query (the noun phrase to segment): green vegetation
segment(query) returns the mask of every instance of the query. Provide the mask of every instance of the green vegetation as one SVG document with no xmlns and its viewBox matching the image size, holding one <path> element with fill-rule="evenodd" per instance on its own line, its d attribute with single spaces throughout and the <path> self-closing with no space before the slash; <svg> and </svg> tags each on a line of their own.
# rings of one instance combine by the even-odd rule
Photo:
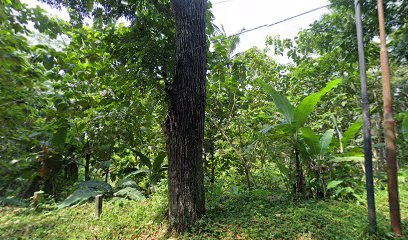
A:
<svg viewBox="0 0 408 240">
<path fill-rule="evenodd" d="M 325 201 L 313 200 L 294 202 L 287 198 L 286 193 L 276 186 L 267 190 L 255 189 L 250 191 L 243 189 L 236 191 L 231 189 L 218 196 L 210 195 L 213 200 L 207 207 L 207 213 L 191 231 L 180 237 L 182 239 L 329 239 L 394 239 L 389 231 L 389 224 L 387 198 L 387 191 L 378 189 L 376 196 L 378 215 L 379 230 L 377 236 L 368 236 L 367 231 L 368 227 L 366 209 L 363 204 L 352 201 L 325 200 Z M 103 212 L 99 220 L 94 220 L 94 203 L 89 203 L 60 210 L 53 210 L 53 204 L 43 204 L 40 210 L 10 206 L 1 208 L 0 214 L 0 238 L 5 239 L 95 239 L 165 239 L 169 237 L 168 232 L 166 187 L 162 184 L 158 192 L 148 199 L 137 202 L 120 198 L 114 198 L 104 202 Z M 401 206 L 404 226 L 408 224 L 408 204 L 403 200 Z M 407 180 L 401 183 L 401 199 L 407 199 L 408 195 Z"/>
<path fill-rule="evenodd" d="M 195 239 L 393 239 L 389 226 L 382 95 L 376 4 L 373 0 L 362 2 L 371 122 L 374 179 L 379 229 L 377 235 L 368 235 L 363 144 L 360 87 L 353 4 L 344 0 L 331 0 L 331 11 L 302 31 L 293 39 L 282 39 L 278 36 L 267 37 L 264 49 L 255 47 L 238 53 L 239 36 L 227 37 L 222 27 L 214 25 L 211 4 L 187 0 L 94 1 L 41 0 L 53 6 L 69 8 L 70 22 L 50 17 L 40 8 L 31 9 L 18 0 L 0 0 L 0 239 L 155 239 L 175 237 Z M 408 230 L 408 115 L 407 0 L 386 2 L 386 19 L 389 38 L 390 62 L 400 187 L 401 213 L 405 238 Z M 94 197 L 100 194 L 104 196 L 103 214 L 99 220 L 94 219 Z M 284 55 L 290 62 L 285 64 L 275 61 L 274 55 Z M 84 24 L 86 16 L 92 18 L 91 24 Z M 44 199 L 32 199 L 36 192 Z M 182 2 L 191 8 L 180 7 Z"/>
</svg>

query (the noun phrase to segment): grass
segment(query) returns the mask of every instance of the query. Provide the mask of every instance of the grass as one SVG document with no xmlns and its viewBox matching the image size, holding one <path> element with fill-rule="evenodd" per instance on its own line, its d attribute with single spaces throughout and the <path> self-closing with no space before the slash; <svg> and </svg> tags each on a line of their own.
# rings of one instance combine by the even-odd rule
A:
<svg viewBox="0 0 408 240">
<path fill-rule="evenodd" d="M 387 192 L 383 190 L 377 191 L 376 197 L 378 225 L 379 229 L 377 236 L 371 236 L 367 234 L 367 212 L 365 207 L 354 202 L 345 202 L 333 200 L 322 201 L 310 200 L 302 202 L 294 202 L 287 199 L 285 194 L 279 191 L 254 190 L 221 195 L 207 207 L 207 213 L 190 232 L 177 238 L 184 239 L 351 239 L 394 239 L 389 231 Z M 41 209 L 36 211 L 27 207 L 0 207 L 0 239 L 165 239 L 168 223 L 165 219 L 167 210 L 165 190 L 148 199 L 138 202 L 115 198 L 105 202 L 100 220 L 94 220 L 94 203 L 89 203 L 78 206 L 57 210 L 47 205 L 43 205 Z M 408 189 L 407 184 L 401 184 L 401 206 L 404 231 L 408 237 Z"/>
</svg>

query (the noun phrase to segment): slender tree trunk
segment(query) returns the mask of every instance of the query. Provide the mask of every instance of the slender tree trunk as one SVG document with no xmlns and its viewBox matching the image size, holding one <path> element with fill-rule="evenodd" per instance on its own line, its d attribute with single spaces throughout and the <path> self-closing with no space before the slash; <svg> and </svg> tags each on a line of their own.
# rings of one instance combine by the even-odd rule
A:
<svg viewBox="0 0 408 240">
<path fill-rule="evenodd" d="M 386 147 L 387 176 L 388 180 L 388 190 L 390 214 L 391 226 L 394 234 L 398 236 L 402 234 L 398 186 L 398 166 L 396 152 L 396 140 L 392 107 L 392 99 L 390 77 L 390 70 L 388 60 L 388 52 L 386 44 L 386 38 L 383 0 L 377 0 L 379 22 L 380 38 L 381 52 L 380 56 L 381 60 L 382 78 L 383 99 L 384 109 L 384 135 Z"/>
<path fill-rule="evenodd" d="M 85 145 L 85 170 L 84 168 L 85 172 L 85 181 L 86 181 L 90 180 L 90 176 L 89 172 L 90 168 L 90 161 L 91 155 L 90 150 L 91 152 L 90 147 L 90 145 L 89 140 Z"/>
<path fill-rule="evenodd" d="M 234 151 L 241 162 L 244 169 L 244 171 L 246 182 L 248 189 L 252 188 L 251 187 L 251 176 L 250 167 L 244 155 L 240 150 L 240 149 L 236 147 L 236 146 L 230 139 L 222 128 L 219 128 L 219 130 Z M 214 122 L 214 127 L 218 127 L 217 126 Z"/>
<path fill-rule="evenodd" d="M 109 167 L 108 167 L 105 172 L 105 181 L 107 184 L 108 180 L 109 172 Z"/>
<path fill-rule="evenodd" d="M 164 127 L 166 139 L 166 145 L 169 162 L 168 171 L 169 209 L 170 228 L 179 233 L 185 231 L 201 217 L 205 211 L 205 202 L 203 176 L 203 153 L 205 109 L 206 95 L 205 91 L 206 85 L 206 8 L 207 4 L 206 0 L 171 0 L 176 26 L 176 68 L 174 81 L 168 91 L 169 107 L 167 118 Z"/>
<path fill-rule="evenodd" d="M 306 195 L 305 188 L 305 181 L 303 173 L 301 166 L 300 161 L 299 151 L 297 146 L 295 146 L 295 171 L 296 181 L 295 186 L 296 184 L 295 190 L 295 194 L 302 196 L 304 199 Z"/>
<path fill-rule="evenodd" d="M 212 186 L 214 185 L 215 181 L 215 171 L 216 165 L 215 152 L 215 148 L 212 140 L 211 139 L 210 144 L 209 151 L 211 167 L 211 175 L 210 179 Z"/>
<path fill-rule="evenodd" d="M 367 201 L 368 213 L 370 229 L 368 230 L 372 233 L 375 233 L 377 228 L 376 215 L 375 205 L 373 177 L 372 156 L 371 124 L 370 122 L 369 103 L 367 89 L 367 84 L 366 67 L 364 50 L 363 33 L 362 19 L 361 8 L 361 0 L 354 0 L 355 9 L 356 23 L 357 39 L 358 47 L 359 63 L 361 86 L 362 103 L 363 113 L 363 121 L 364 139 L 365 173 L 366 179 Z"/>
<path fill-rule="evenodd" d="M 247 186 L 249 191 L 251 187 L 251 178 L 252 176 L 252 181 L 255 187 L 256 187 L 255 182 L 255 180 L 251 174 L 251 165 L 247 158 L 245 157 L 244 152 L 242 152 L 242 156 L 244 164 L 245 169 L 245 173 L 247 181 Z M 243 151 L 244 149 L 244 144 L 242 138 L 242 134 L 240 122 L 238 120 L 238 133 L 240 149 Z"/>
</svg>

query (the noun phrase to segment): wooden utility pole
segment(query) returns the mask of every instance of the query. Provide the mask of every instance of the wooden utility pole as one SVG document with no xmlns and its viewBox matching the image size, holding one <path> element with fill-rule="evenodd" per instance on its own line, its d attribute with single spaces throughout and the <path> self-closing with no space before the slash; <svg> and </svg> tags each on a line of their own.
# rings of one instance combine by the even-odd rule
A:
<svg viewBox="0 0 408 240">
<path fill-rule="evenodd" d="M 355 0 L 355 15 L 356 21 L 357 39 L 358 45 L 359 65 L 360 71 L 361 89 L 362 99 L 363 115 L 364 145 L 365 167 L 366 182 L 367 200 L 368 213 L 370 229 L 370 233 L 375 233 L 377 228 L 376 219 L 373 178 L 372 155 L 371 130 L 370 122 L 369 105 L 367 89 L 367 84 L 366 67 L 364 50 L 363 35 L 363 30 L 361 16 L 361 11 L 360 0 Z"/>
<path fill-rule="evenodd" d="M 378 14 L 379 20 L 380 42 L 381 48 L 380 53 L 382 77 L 383 100 L 384 108 L 384 134 L 386 149 L 387 175 L 388 181 L 389 208 L 390 212 L 391 228 L 395 235 L 400 236 L 402 232 L 401 227 L 400 209 L 399 202 L 397 165 L 396 152 L 396 141 L 393 116 L 392 111 L 392 100 L 390 78 L 390 72 L 386 42 L 386 37 L 384 15 L 383 2 L 382 0 L 378 0 Z"/>
</svg>

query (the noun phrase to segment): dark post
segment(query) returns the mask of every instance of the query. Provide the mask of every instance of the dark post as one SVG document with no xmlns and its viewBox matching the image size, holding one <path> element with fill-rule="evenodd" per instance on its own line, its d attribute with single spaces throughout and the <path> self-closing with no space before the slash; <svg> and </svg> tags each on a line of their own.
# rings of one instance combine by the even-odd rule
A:
<svg viewBox="0 0 408 240">
<path fill-rule="evenodd" d="M 373 178 L 372 155 L 372 147 L 371 140 L 369 106 L 367 90 L 367 83 L 366 68 L 364 51 L 363 34 L 363 30 L 361 16 L 361 8 L 359 0 L 355 0 L 355 14 L 356 18 L 357 40 L 358 44 L 359 64 L 360 69 L 361 91 L 362 96 L 363 118 L 364 126 L 363 124 L 364 134 L 364 144 L 365 166 L 367 201 L 368 213 L 370 228 L 370 232 L 375 234 L 376 230 L 376 213 L 375 208 L 374 189 Z"/>
<path fill-rule="evenodd" d="M 89 140 L 87 140 L 87 142 L 85 144 L 85 175 L 85 181 L 89 181 L 90 180 L 90 176 L 89 172 L 90 168 L 91 149 Z"/>
<path fill-rule="evenodd" d="M 95 219 L 99 219 L 100 216 L 102 212 L 102 205 L 103 199 L 103 195 L 100 194 L 95 197 L 96 206 L 95 204 Z"/>
<path fill-rule="evenodd" d="M 399 236 L 402 234 L 401 227 L 401 223 L 398 188 L 398 181 L 396 151 L 394 123 L 392 111 L 392 99 L 390 79 L 390 70 L 388 60 L 388 55 L 386 43 L 386 35 L 384 23 L 384 15 L 383 2 L 382 0 L 378 0 L 378 10 L 379 22 L 380 40 L 381 50 L 380 54 L 382 74 L 383 101 L 384 105 L 384 135 L 386 147 L 387 176 L 388 180 L 389 209 L 390 211 L 391 228 L 395 235 Z"/>
</svg>

